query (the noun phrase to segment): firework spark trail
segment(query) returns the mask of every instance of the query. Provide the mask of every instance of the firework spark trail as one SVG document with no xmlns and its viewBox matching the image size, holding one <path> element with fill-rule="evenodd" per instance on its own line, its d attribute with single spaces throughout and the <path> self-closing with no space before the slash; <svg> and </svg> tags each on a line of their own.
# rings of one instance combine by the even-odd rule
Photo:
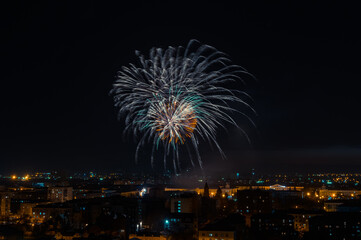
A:
<svg viewBox="0 0 361 240">
<path fill-rule="evenodd" d="M 140 63 L 139 67 L 132 64 L 127 67 L 123 66 L 113 86 L 111 93 L 114 99 L 115 105 L 119 110 L 119 117 L 125 116 L 125 132 L 130 132 L 140 138 L 136 151 L 136 161 L 140 148 L 149 142 L 152 146 L 151 163 L 153 167 L 155 151 L 159 151 L 162 144 L 164 151 L 164 167 L 167 167 L 167 158 L 172 158 L 174 171 L 180 170 L 179 150 L 184 144 L 193 166 L 192 147 L 196 157 L 201 168 L 202 163 L 198 148 L 200 138 L 216 146 L 223 157 L 224 155 L 216 139 L 216 134 L 219 127 L 225 128 L 224 123 L 229 123 L 240 128 L 231 116 L 232 112 L 237 112 L 243 116 L 253 125 L 255 125 L 248 115 L 229 106 L 229 102 L 237 102 L 248 108 L 255 114 L 255 111 L 241 96 L 251 99 L 245 92 L 222 87 L 226 82 L 237 81 L 243 81 L 240 75 L 244 74 L 251 75 L 243 68 L 236 65 L 228 65 L 230 61 L 225 54 L 208 45 L 201 45 L 197 40 L 191 40 L 185 49 L 181 47 L 164 49 L 158 48 L 151 48 L 148 60 L 136 50 Z M 242 130 L 249 141 L 247 134 Z"/>
</svg>

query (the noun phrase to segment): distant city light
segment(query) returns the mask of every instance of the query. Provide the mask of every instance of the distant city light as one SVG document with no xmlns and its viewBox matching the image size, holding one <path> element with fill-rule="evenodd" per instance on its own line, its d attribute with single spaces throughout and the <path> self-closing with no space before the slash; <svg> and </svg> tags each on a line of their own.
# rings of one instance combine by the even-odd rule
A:
<svg viewBox="0 0 361 240">
<path fill-rule="evenodd" d="M 146 195 L 146 188 L 143 188 L 139 193 L 139 194 L 142 198 L 144 195 L 145 193 Z"/>
</svg>

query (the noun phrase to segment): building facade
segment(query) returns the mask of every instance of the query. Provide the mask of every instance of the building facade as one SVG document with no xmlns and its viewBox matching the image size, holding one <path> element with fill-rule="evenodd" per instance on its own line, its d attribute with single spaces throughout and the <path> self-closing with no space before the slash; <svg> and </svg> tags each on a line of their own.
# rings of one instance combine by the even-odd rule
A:
<svg viewBox="0 0 361 240">
<path fill-rule="evenodd" d="M 48 190 L 48 200 L 50 200 L 52 202 L 63 202 L 73 200 L 73 187 L 49 187 Z"/>
</svg>

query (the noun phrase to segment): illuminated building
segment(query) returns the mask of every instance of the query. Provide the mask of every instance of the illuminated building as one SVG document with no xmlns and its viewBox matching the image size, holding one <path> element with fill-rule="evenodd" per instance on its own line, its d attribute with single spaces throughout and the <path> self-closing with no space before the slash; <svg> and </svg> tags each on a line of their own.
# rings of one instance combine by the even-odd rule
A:
<svg viewBox="0 0 361 240">
<path fill-rule="evenodd" d="M 243 216 L 239 214 L 233 214 L 227 217 L 227 218 L 216 221 L 206 225 L 206 226 L 199 230 L 198 239 L 199 240 L 234 240 L 239 239 L 238 236 L 240 233 L 243 228 L 244 230 L 244 216 Z"/>
<path fill-rule="evenodd" d="M 296 209 L 289 212 L 287 213 L 290 215 L 294 217 L 294 230 L 298 232 L 308 232 L 309 230 L 309 222 L 310 218 L 317 216 L 319 216 L 323 214 L 323 212 L 319 211 L 312 211 L 298 210 Z"/>
<path fill-rule="evenodd" d="M 74 189 L 73 192 L 74 199 L 89 199 L 94 198 L 105 197 L 105 193 L 104 193 L 100 190 L 96 190 L 78 189 Z"/>
<path fill-rule="evenodd" d="M 200 198 L 197 193 L 193 192 L 180 192 L 172 194 L 170 201 L 170 212 L 169 217 L 165 220 L 169 222 L 168 229 L 173 232 L 187 234 L 196 238 L 198 237 L 195 233 L 198 229 L 198 218 L 197 218 L 199 210 L 200 202 Z M 209 198 L 205 197 L 204 200 L 209 201 Z"/>
<path fill-rule="evenodd" d="M 175 198 L 171 198 L 171 213 L 194 213 L 196 209 L 196 199 L 192 197 L 184 198 L 186 197 L 177 197 Z"/>
<path fill-rule="evenodd" d="M 229 185 L 224 186 L 226 187 L 221 187 L 222 195 L 235 196 L 237 193 L 237 191 L 247 190 L 252 189 L 256 189 L 268 191 L 268 190 L 283 191 L 291 191 L 289 190 L 297 191 L 301 191 L 305 188 L 302 186 L 285 186 L 278 184 L 274 184 L 276 185 L 272 185 L 264 186 L 266 185 L 238 186 L 230 188 Z M 164 190 L 165 192 L 174 191 L 193 191 L 197 192 L 197 194 L 202 196 L 206 195 L 204 194 L 205 189 L 197 188 L 192 189 L 180 188 L 165 188 Z M 209 194 L 210 197 L 214 197 L 217 195 L 218 187 L 216 188 L 209 188 L 207 183 L 207 187 Z"/>
<path fill-rule="evenodd" d="M 7 193 L 0 193 L 0 215 L 1 217 L 5 217 L 9 216 L 11 211 L 10 210 L 10 206 L 11 202 L 10 195 Z"/>
<path fill-rule="evenodd" d="M 19 188 L 10 188 L 8 189 L 12 191 L 12 199 L 22 200 L 33 201 L 43 201 L 47 200 L 47 191 L 44 189 L 38 189 L 21 187 Z"/>
<path fill-rule="evenodd" d="M 294 203 L 300 203 L 300 199 L 303 199 L 303 192 L 295 190 L 280 190 L 282 191 L 275 190 L 271 190 L 270 192 L 272 199 L 272 206 L 274 209 L 281 210 L 286 210 L 292 208 L 297 208 L 297 204 Z"/>
<path fill-rule="evenodd" d="M 324 204 L 324 210 L 327 212 L 361 212 L 361 200 L 357 199 L 348 199 L 346 200 L 333 200 L 325 201 Z"/>
<path fill-rule="evenodd" d="M 266 190 L 285 191 L 293 190 L 296 191 L 301 191 L 305 188 L 302 186 L 287 186 L 279 184 L 275 184 L 273 185 L 261 185 L 243 186 L 236 186 L 237 190 L 246 190 L 251 188 L 252 189 Z"/>
<path fill-rule="evenodd" d="M 272 209 L 272 202 L 270 193 L 269 191 L 257 190 L 259 189 L 255 190 L 246 190 L 238 191 L 237 194 L 238 209 L 239 211 L 242 215 L 246 216 L 246 225 L 249 226 L 251 225 L 251 221 L 250 217 L 254 214 L 263 213 L 270 213 Z"/>
<path fill-rule="evenodd" d="M 263 239 L 259 236 L 272 236 L 277 237 L 283 239 L 293 239 L 297 234 L 294 230 L 294 217 L 290 215 L 283 213 L 273 213 L 271 214 L 256 214 L 252 216 L 251 225 L 251 230 L 257 235 L 259 235 L 257 239 Z"/>
<path fill-rule="evenodd" d="M 82 236 L 78 233 L 65 233 L 57 232 L 54 237 L 57 240 L 71 240 L 76 239 L 81 237 Z"/>
<path fill-rule="evenodd" d="M 35 222 L 40 223 L 44 222 L 56 216 L 61 215 L 66 216 L 70 216 L 73 210 L 71 207 L 65 206 L 60 203 L 53 203 L 55 204 L 39 205 L 33 208 L 33 210 L 32 217 Z"/>
<path fill-rule="evenodd" d="M 135 190 L 137 191 L 132 191 L 122 192 L 121 191 L 120 196 L 123 196 L 128 198 L 132 198 L 140 196 L 142 197 L 144 196 L 144 192 L 142 191 L 141 191 Z M 107 195 L 105 194 L 100 195 L 103 197 Z"/>
<path fill-rule="evenodd" d="M 164 220 L 167 220 L 168 212 L 169 212 L 166 208 L 166 200 L 161 198 L 152 198 L 144 197 L 137 200 L 139 204 L 138 211 L 138 218 L 137 216 L 138 221 L 137 223 L 138 227 L 138 231 L 142 231 L 143 229 L 147 229 L 147 231 L 156 232 L 162 231 L 164 228 Z M 167 222 L 168 226 L 169 226 L 169 221 Z"/>
<path fill-rule="evenodd" d="M 199 236 L 198 240 L 220 240 L 234 240 L 236 239 L 236 235 L 235 231 L 229 230 L 210 230 L 204 229 L 206 230 L 200 230 L 199 232 Z"/>
<path fill-rule="evenodd" d="M 39 206 L 39 203 L 29 202 L 22 202 L 24 203 L 20 203 L 19 211 L 18 212 L 20 216 L 33 216 L 33 208 L 37 206 L 38 204 Z"/>
<path fill-rule="evenodd" d="M 129 234 L 129 240 L 167 240 L 168 238 L 159 234 L 151 233 L 147 234 Z"/>
<path fill-rule="evenodd" d="M 50 200 L 52 202 L 64 202 L 66 201 L 73 200 L 73 187 L 49 187 L 48 190 L 48 200 Z"/>
<path fill-rule="evenodd" d="M 325 201 L 324 204 L 324 210 L 327 212 L 335 212 L 337 211 L 337 207 L 343 204 L 343 203 L 344 202 L 335 200 L 331 200 L 329 201 Z"/>
<path fill-rule="evenodd" d="M 310 226 L 310 239 L 360 239 L 361 233 L 361 213 L 329 213 L 322 216 L 318 216 L 311 218 L 309 222 Z"/>
<path fill-rule="evenodd" d="M 350 199 L 358 197 L 360 194 L 361 196 L 361 190 L 355 190 L 337 189 L 320 189 L 318 194 L 321 199 Z"/>
</svg>

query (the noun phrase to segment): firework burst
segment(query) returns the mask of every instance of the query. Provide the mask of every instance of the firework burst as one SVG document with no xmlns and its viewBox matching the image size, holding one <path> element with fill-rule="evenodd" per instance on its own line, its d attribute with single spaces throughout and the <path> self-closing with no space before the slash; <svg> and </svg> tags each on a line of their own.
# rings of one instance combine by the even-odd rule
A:
<svg viewBox="0 0 361 240">
<path fill-rule="evenodd" d="M 235 126 L 239 127 L 232 117 L 232 113 L 237 112 L 245 117 L 253 124 L 253 120 L 244 113 L 229 106 L 229 102 L 236 102 L 254 111 L 245 99 L 251 99 L 245 92 L 224 87 L 224 83 L 235 81 L 243 81 L 240 75 L 245 74 L 250 75 L 246 70 L 237 65 L 231 65 L 225 54 L 208 45 L 201 45 L 195 40 L 191 40 L 186 48 L 179 47 L 175 48 L 169 46 L 167 49 L 151 48 L 148 60 L 136 50 L 136 54 L 141 62 L 138 66 L 132 64 L 128 67 L 123 66 L 119 73 L 111 91 L 115 104 L 119 111 L 119 117 L 125 116 L 125 132 L 129 132 L 137 137 L 139 142 L 136 151 L 136 160 L 140 148 L 146 144 L 152 144 L 151 163 L 153 167 L 155 151 L 163 149 L 164 153 L 164 167 L 167 168 L 167 159 L 171 159 L 175 172 L 181 169 L 179 150 L 183 147 L 189 154 L 189 158 L 193 166 L 195 165 L 191 155 L 196 155 L 197 162 L 202 168 L 202 163 L 198 148 L 199 140 L 203 140 L 215 145 L 223 157 L 224 155 L 216 139 L 216 134 L 219 127 L 225 128 L 225 123 L 230 123 Z"/>
</svg>

